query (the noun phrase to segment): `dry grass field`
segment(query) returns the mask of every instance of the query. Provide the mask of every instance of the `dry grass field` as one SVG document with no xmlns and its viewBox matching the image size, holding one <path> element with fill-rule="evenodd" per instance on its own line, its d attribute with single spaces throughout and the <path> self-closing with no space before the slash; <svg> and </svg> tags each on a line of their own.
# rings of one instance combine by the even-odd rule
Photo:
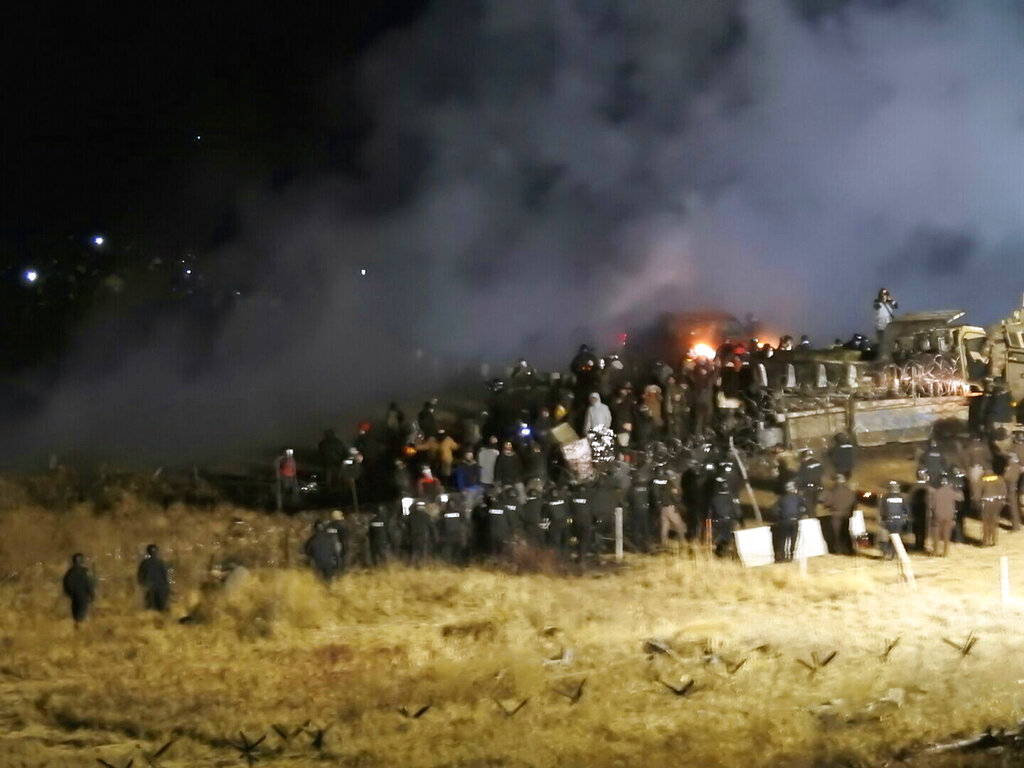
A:
<svg viewBox="0 0 1024 768">
<path fill-rule="evenodd" d="M 231 509 L 150 509 L 127 496 L 102 516 L 84 508 L 56 514 L 19 502 L 0 512 L 0 766 L 20 766 L 157 765 L 165 767 L 246 765 L 241 739 L 264 739 L 249 757 L 267 766 L 802 766 L 933 765 L 1014 765 L 1019 754 L 918 754 L 929 744 L 1024 720 L 1024 600 L 1000 603 L 999 555 L 1009 556 L 1012 594 L 1024 597 L 1024 534 L 1004 535 L 996 549 L 957 546 L 945 561 L 915 556 L 916 592 L 898 581 L 895 564 L 865 557 L 812 559 L 805 578 L 794 563 L 750 570 L 690 553 L 637 558 L 587 574 L 515 573 L 500 570 L 394 567 L 382 572 L 352 573 L 326 588 L 305 571 L 296 554 L 309 522 Z M 150 541 L 160 543 L 175 575 L 174 605 L 167 617 L 144 612 L 133 578 L 138 556 Z M 79 549 L 89 555 L 99 580 L 96 611 L 75 630 L 58 587 L 68 554 Z M 206 584 L 208 562 L 228 557 L 250 564 L 250 578 L 228 592 Z M 978 641 L 966 656 L 944 641 L 962 642 L 973 632 Z M 179 624 L 198 603 L 203 623 Z"/>
</svg>

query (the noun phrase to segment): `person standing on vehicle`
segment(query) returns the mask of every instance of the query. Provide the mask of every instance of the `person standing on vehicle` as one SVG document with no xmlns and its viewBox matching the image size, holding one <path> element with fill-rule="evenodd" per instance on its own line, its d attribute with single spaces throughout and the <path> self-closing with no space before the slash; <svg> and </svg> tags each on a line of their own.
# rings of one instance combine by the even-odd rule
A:
<svg viewBox="0 0 1024 768">
<path fill-rule="evenodd" d="M 496 436 L 492 435 L 488 439 L 486 444 L 478 452 L 477 461 L 480 467 L 480 481 L 486 492 L 495 484 L 494 473 L 497 459 L 500 453 L 498 445 L 498 440 Z"/>
<path fill-rule="evenodd" d="M 600 427 L 611 429 L 612 425 L 612 417 L 610 409 L 601 400 L 599 393 L 593 391 L 589 396 L 589 406 L 587 409 L 583 425 L 583 433 L 586 434 Z"/>
<path fill-rule="evenodd" d="M 887 289 L 883 287 L 879 291 L 878 295 L 874 303 L 875 325 L 878 341 L 880 342 L 885 330 L 895 317 L 895 312 L 898 307 L 898 303 L 893 298 Z"/>
</svg>

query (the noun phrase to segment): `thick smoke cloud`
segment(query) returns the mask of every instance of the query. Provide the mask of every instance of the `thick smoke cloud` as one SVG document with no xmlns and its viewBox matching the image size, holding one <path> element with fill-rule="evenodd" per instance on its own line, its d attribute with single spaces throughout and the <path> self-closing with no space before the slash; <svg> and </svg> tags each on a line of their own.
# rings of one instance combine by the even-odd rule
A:
<svg viewBox="0 0 1024 768">
<path fill-rule="evenodd" d="M 1019 304 L 1024 180 L 1024 100 L 1018 84 L 1024 65 L 1024 23 L 1012 3 L 701 1 L 481 0 L 438 3 L 414 26 L 391 33 L 356 65 L 361 92 L 374 122 L 359 180 L 328 174 L 295 180 L 283 190 L 247 190 L 239 205 L 240 237 L 216 256 L 217 269 L 257 286 L 212 336 L 200 340 L 171 320 L 140 350 L 124 351 L 115 370 L 94 371 L 89 364 L 111 335 L 87 334 L 58 391 L 20 438 L 30 449 L 89 450 L 152 460 L 209 455 L 301 436 L 370 404 L 379 411 L 390 394 L 417 393 L 434 380 L 416 365 L 435 357 L 493 361 L 523 356 L 562 363 L 582 339 L 610 347 L 613 332 L 660 309 L 726 308 L 739 316 L 751 311 L 776 331 L 807 332 L 818 342 L 870 329 L 870 299 L 884 283 L 907 309 L 961 306 L 975 322 L 990 322 Z M 330 110 L 342 78 L 326 77 L 317 87 Z"/>
</svg>

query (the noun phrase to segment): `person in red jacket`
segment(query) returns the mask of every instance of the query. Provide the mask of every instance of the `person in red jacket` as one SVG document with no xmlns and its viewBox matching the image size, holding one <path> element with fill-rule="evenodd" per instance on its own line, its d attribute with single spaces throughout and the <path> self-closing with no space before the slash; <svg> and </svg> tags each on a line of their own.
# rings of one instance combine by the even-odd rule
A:
<svg viewBox="0 0 1024 768">
<path fill-rule="evenodd" d="M 275 460 L 276 478 L 276 494 L 278 511 L 282 511 L 286 503 L 290 506 L 296 503 L 298 499 L 297 467 L 293 449 L 289 448 Z"/>
</svg>

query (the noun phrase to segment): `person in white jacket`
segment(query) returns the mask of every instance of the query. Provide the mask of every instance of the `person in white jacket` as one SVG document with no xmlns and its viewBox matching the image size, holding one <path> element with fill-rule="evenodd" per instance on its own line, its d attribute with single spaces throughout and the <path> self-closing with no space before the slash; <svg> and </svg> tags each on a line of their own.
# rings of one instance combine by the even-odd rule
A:
<svg viewBox="0 0 1024 768">
<path fill-rule="evenodd" d="M 881 288 L 874 303 L 875 321 L 875 328 L 879 342 L 886 327 L 891 323 L 895 316 L 895 312 L 898 307 L 898 303 L 893 298 L 886 288 Z"/>
<path fill-rule="evenodd" d="M 586 434 L 600 426 L 610 429 L 612 422 L 612 418 L 610 410 L 607 405 L 603 404 L 598 393 L 592 392 L 589 397 L 589 406 L 586 412 L 582 431 Z"/>
</svg>

